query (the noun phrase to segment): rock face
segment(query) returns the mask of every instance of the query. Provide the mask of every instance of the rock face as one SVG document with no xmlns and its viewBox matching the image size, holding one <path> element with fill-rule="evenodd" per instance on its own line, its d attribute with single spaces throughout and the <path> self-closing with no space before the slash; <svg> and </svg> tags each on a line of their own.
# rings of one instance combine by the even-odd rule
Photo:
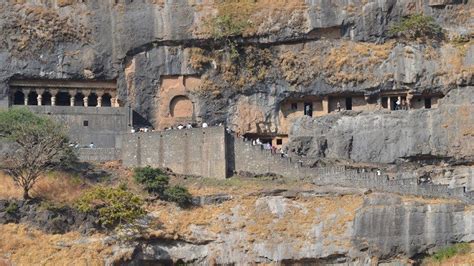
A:
<svg viewBox="0 0 474 266">
<path fill-rule="evenodd" d="M 474 91 L 472 86 L 461 89 L 453 90 L 441 101 L 438 109 L 426 110 L 397 111 L 393 112 L 347 113 L 331 115 L 321 118 L 303 118 L 293 125 L 289 149 L 297 154 L 317 158 L 345 158 L 357 161 L 391 163 L 403 159 L 414 160 L 433 159 L 441 161 L 472 161 L 473 140 L 474 110 Z"/>
<path fill-rule="evenodd" d="M 397 89 L 406 86 L 416 91 L 437 91 L 449 84 L 456 86 L 472 85 L 473 45 L 468 41 L 457 46 L 450 43 L 420 44 L 394 44 L 388 40 L 388 28 L 403 16 L 421 12 L 432 17 L 451 34 L 467 36 L 472 20 L 466 10 L 472 9 L 472 1 L 417 1 L 413 0 L 393 1 L 293 1 L 289 5 L 284 1 L 259 1 L 248 5 L 247 19 L 253 23 L 242 32 L 243 38 L 236 38 L 238 59 L 229 61 L 228 48 L 221 42 L 212 40 L 207 20 L 215 14 L 224 15 L 232 8 L 218 2 L 184 1 L 61 1 L 49 0 L 39 4 L 35 1 L 24 1 L 20 4 L 0 4 L 0 24 L 2 41 L 0 45 L 0 105 L 7 106 L 8 83 L 12 78 L 35 79 L 117 79 L 121 103 L 131 106 L 147 122 L 158 125 L 159 113 L 161 103 L 159 92 L 164 78 L 171 76 L 196 76 L 203 80 L 199 88 L 190 92 L 196 105 L 196 117 L 211 122 L 226 122 L 239 132 L 249 128 L 254 132 L 279 130 L 278 111 L 280 102 L 289 97 L 347 92 L 361 92 L 368 94 L 379 91 Z M 253 118 L 247 119 L 245 104 L 249 105 Z"/>
<path fill-rule="evenodd" d="M 144 240 L 137 248 L 131 265 L 138 265 L 148 262 L 160 263 L 179 262 L 195 264 L 209 264 L 213 263 L 245 265 L 251 263 L 294 263 L 298 262 L 365 265 L 378 260 L 395 261 L 410 257 L 453 242 L 474 240 L 473 221 L 473 210 L 466 205 L 454 202 L 434 202 L 405 199 L 398 196 L 382 194 L 362 195 L 350 195 L 356 191 L 338 191 L 346 196 L 330 197 L 326 192 L 324 196 L 307 192 L 299 195 L 295 200 L 277 195 L 260 197 L 252 199 L 234 199 L 220 207 L 226 210 L 215 216 L 210 215 L 204 224 L 195 219 L 195 223 L 187 225 L 183 224 L 187 216 L 182 216 L 175 232 L 174 240 L 152 237 L 148 241 Z M 166 221 L 162 230 L 172 229 L 171 221 Z M 202 212 L 209 216 L 209 209 L 205 208 Z M 159 218 L 161 213 L 155 213 Z"/>
</svg>

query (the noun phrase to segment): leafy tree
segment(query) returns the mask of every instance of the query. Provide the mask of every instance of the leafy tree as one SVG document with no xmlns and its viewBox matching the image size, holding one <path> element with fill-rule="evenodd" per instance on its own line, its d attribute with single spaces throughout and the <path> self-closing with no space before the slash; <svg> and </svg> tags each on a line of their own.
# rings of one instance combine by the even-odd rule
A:
<svg viewBox="0 0 474 266">
<path fill-rule="evenodd" d="M 170 187 L 165 190 L 164 192 L 164 196 L 167 201 L 176 202 L 179 206 L 184 207 L 189 206 L 192 202 L 192 197 L 191 195 L 185 187 L 177 186 L 173 186 L 175 187 Z"/>
<path fill-rule="evenodd" d="M 438 38 L 442 37 L 443 30 L 436 22 L 432 17 L 421 14 L 415 14 L 401 20 L 402 21 L 392 26 L 389 32 L 391 34 L 400 35 L 410 40 L 415 40 L 418 38 Z"/>
<path fill-rule="evenodd" d="M 169 183 L 169 176 L 161 170 L 157 168 L 153 168 L 149 166 L 146 167 L 134 168 L 134 179 L 139 183 L 144 185 L 146 189 L 149 193 L 154 193 L 162 195 L 164 191 L 167 187 Z"/>
<path fill-rule="evenodd" d="M 77 209 L 83 212 L 88 213 L 97 211 L 99 215 L 99 220 L 102 226 L 111 228 L 123 224 L 132 224 L 137 219 L 143 217 L 146 213 L 142 206 L 143 202 L 141 198 L 130 192 L 124 187 L 113 188 L 111 187 L 102 187 L 98 186 L 84 193 L 81 198 L 77 201 L 76 205 Z"/>
<path fill-rule="evenodd" d="M 45 117 L 38 116 L 25 109 L 11 109 L 7 111 L 0 112 L 0 138 L 9 142 L 9 150 L 1 160 L 0 164 L 2 169 L 13 178 L 14 182 L 23 189 L 23 199 L 30 199 L 29 192 L 35 184 L 42 174 L 59 166 L 63 163 L 75 159 L 72 150 L 69 146 L 67 134 L 65 128 L 49 119 Z"/>
</svg>

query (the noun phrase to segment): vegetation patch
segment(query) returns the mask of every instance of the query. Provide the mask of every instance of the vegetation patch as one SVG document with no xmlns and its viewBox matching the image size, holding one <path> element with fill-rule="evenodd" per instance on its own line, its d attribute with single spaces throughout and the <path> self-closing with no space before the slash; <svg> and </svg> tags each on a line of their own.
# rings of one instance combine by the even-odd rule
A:
<svg viewBox="0 0 474 266">
<path fill-rule="evenodd" d="M 179 186 L 174 186 L 166 189 L 163 194 L 164 194 L 164 198 L 168 201 L 174 202 L 178 204 L 178 205 L 182 207 L 186 207 L 190 205 L 192 202 L 192 197 L 191 195 L 185 187 Z"/>
<path fill-rule="evenodd" d="M 88 191 L 77 201 L 76 205 L 77 209 L 85 213 L 92 213 L 97 212 L 99 215 L 99 220 L 102 226 L 109 228 L 113 228 L 120 225 L 133 224 L 136 220 L 145 216 L 146 212 L 142 207 L 144 203 L 140 197 L 128 191 L 123 186 L 116 188 L 99 186 Z"/>
<path fill-rule="evenodd" d="M 443 31 L 441 27 L 436 22 L 433 17 L 422 15 L 424 14 L 415 14 L 404 18 L 401 22 L 397 23 L 390 28 L 389 33 L 395 35 L 400 36 L 408 40 L 429 39 L 441 39 L 443 35 Z"/>
<path fill-rule="evenodd" d="M 30 199 L 30 192 L 40 177 L 46 173 L 52 170 L 68 164 L 76 159 L 71 148 L 68 144 L 68 138 L 65 128 L 59 124 L 46 117 L 37 116 L 26 109 L 10 109 L 7 111 L 0 112 L 0 138 L 10 143 L 10 147 L 1 162 L 0 166 L 8 175 L 12 177 L 15 183 L 23 189 L 23 199 Z"/>
<path fill-rule="evenodd" d="M 74 20 L 74 16 L 66 17 L 60 16 L 57 10 L 45 7 L 24 5 L 20 8 L 8 7 L 1 11 L 0 17 L 4 23 L 0 24 L 0 48 L 5 48 L 12 52 L 15 56 L 21 57 L 39 54 L 46 51 L 52 51 L 55 46 L 60 43 L 78 43 L 83 44 L 90 41 L 91 31 L 84 25 Z M 58 3 L 60 5 L 68 5 L 70 1 L 63 0 Z"/>
<path fill-rule="evenodd" d="M 135 181 L 144 186 L 147 191 L 152 194 L 157 195 L 163 200 L 177 203 L 179 206 L 184 207 L 191 205 L 192 201 L 192 196 L 185 187 L 180 186 L 176 186 L 170 187 L 169 184 L 170 177 L 162 170 L 157 168 L 153 168 L 149 166 L 144 167 L 134 168 L 134 177 Z"/>
<path fill-rule="evenodd" d="M 438 263 L 441 263 L 452 258 L 456 256 L 461 256 L 466 255 L 471 253 L 472 249 L 471 245 L 468 243 L 459 243 L 441 249 L 435 253 L 429 259 Z"/>
<path fill-rule="evenodd" d="M 165 172 L 160 169 L 148 166 L 146 167 L 140 167 L 134 169 L 134 179 L 139 183 L 143 185 L 146 190 L 150 193 L 154 193 L 160 195 L 162 195 L 165 190 L 168 186 L 169 182 L 169 176 Z"/>
</svg>

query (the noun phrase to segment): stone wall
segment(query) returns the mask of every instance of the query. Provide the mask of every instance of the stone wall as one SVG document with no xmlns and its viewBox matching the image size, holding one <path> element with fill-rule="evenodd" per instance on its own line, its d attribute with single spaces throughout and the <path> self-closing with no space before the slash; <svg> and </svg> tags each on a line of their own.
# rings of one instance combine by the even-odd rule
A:
<svg viewBox="0 0 474 266">
<path fill-rule="evenodd" d="M 147 166 L 165 168 L 169 168 L 174 172 L 180 174 L 201 176 L 222 179 L 227 178 L 227 171 L 226 150 L 225 146 L 226 140 L 226 135 L 223 127 L 216 127 L 212 128 L 202 128 L 156 132 L 127 134 L 123 136 L 122 156 L 123 164 L 128 167 Z"/>
<path fill-rule="evenodd" d="M 77 152 L 78 156 L 82 162 L 102 162 L 115 161 L 120 159 L 121 157 L 121 151 L 120 149 L 112 148 L 80 148 Z"/>
<path fill-rule="evenodd" d="M 121 145 L 118 135 L 128 131 L 129 127 L 130 119 L 128 108 L 123 107 L 111 108 L 83 107 L 57 106 L 27 106 L 28 109 L 37 114 L 41 114 L 50 116 L 55 120 L 65 125 L 68 129 L 71 142 L 77 143 L 81 147 L 87 146 L 93 141 L 95 148 L 115 148 Z"/>
<path fill-rule="evenodd" d="M 228 160 L 232 160 L 229 168 L 235 173 L 251 173 L 257 175 L 277 174 L 287 178 L 310 178 L 315 184 L 322 185 L 333 185 L 347 187 L 357 187 L 407 195 L 414 195 L 430 197 L 434 197 L 455 198 L 470 203 L 474 203 L 474 189 L 466 187 L 460 187 L 452 188 L 448 185 L 428 184 L 419 184 L 417 178 L 413 178 L 409 173 L 405 174 L 400 174 L 394 179 L 386 175 L 381 174 L 363 169 L 347 169 L 343 166 L 337 167 L 325 167 L 311 168 L 302 166 L 302 163 L 288 158 L 283 158 L 278 154 L 274 154 L 269 150 L 265 150 L 259 145 L 253 146 L 250 141 L 244 141 L 243 139 L 230 137 L 229 139 L 233 139 L 233 146 L 227 147 L 232 150 Z"/>
</svg>

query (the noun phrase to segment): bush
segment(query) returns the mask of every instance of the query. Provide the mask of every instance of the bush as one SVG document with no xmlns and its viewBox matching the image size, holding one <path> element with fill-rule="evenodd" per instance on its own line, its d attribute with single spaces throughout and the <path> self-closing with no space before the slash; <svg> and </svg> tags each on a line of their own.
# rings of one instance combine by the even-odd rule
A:
<svg viewBox="0 0 474 266">
<path fill-rule="evenodd" d="M 8 206 L 5 208 L 5 212 L 11 215 L 13 215 L 17 213 L 19 209 L 19 205 L 18 207 L 17 203 L 13 202 L 9 202 Z"/>
<path fill-rule="evenodd" d="M 162 195 L 164 191 L 168 185 L 169 181 L 169 176 L 161 170 L 156 168 L 152 168 L 149 166 L 145 167 L 137 168 L 134 169 L 134 179 L 139 183 L 145 186 L 146 190 L 150 193 L 156 193 Z"/>
<path fill-rule="evenodd" d="M 433 259 L 439 262 L 444 261 L 442 260 L 448 259 L 458 254 L 468 254 L 471 250 L 471 246 L 467 243 L 460 243 L 452 246 L 446 247 L 440 250 L 433 255 Z"/>
<path fill-rule="evenodd" d="M 192 197 L 191 195 L 185 187 L 178 186 L 174 186 L 174 187 L 167 188 L 164 192 L 164 196 L 165 200 L 173 202 L 176 202 L 179 206 L 184 207 L 185 207 L 190 205 L 192 201 Z"/>
<path fill-rule="evenodd" d="M 144 209 L 142 208 L 143 202 L 139 197 L 128 191 L 123 187 L 116 188 L 106 187 L 97 187 L 88 191 L 80 198 L 76 204 L 77 209 L 82 212 L 89 213 L 97 212 L 99 215 L 99 221 L 102 226 L 111 228 L 125 223 L 128 224 L 132 224 L 137 219 L 143 217 L 146 213 Z"/>
<path fill-rule="evenodd" d="M 401 35 L 406 38 L 410 40 L 415 40 L 418 38 L 442 38 L 442 28 L 437 24 L 433 18 L 429 16 L 425 16 L 421 14 L 416 14 L 403 19 L 402 21 L 391 27 L 389 33 L 395 35 Z"/>
</svg>

